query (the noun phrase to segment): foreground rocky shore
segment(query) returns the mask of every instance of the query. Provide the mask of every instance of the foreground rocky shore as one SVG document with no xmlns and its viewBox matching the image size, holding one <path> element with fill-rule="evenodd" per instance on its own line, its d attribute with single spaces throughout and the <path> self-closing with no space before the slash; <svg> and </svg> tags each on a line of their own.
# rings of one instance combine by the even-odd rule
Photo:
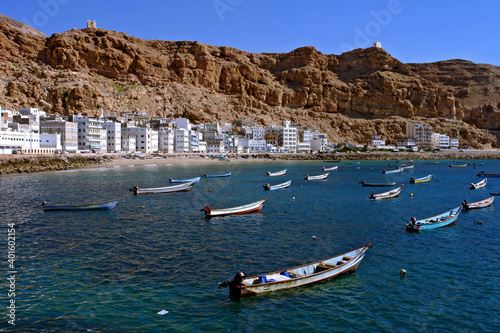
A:
<svg viewBox="0 0 500 333">
<path fill-rule="evenodd" d="M 314 160 L 425 160 L 483 160 L 500 159 L 500 150 L 485 151 L 471 150 L 463 151 L 448 151 L 432 153 L 428 152 L 347 152 L 323 154 L 278 154 L 274 153 L 256 154 L 226 154 L 230 161 L 237 162 L 255 161 Z M 68 155 L 0 155 L 0 174 L 28 173 L 88 168 L 130 160 L 124 158 L 121 154 L 85 155 L 70 154 Z M 142 160 L 147 161 L 155 157 L 157 161 L 178 162 L 185 163 L 190 161 L 203 162 L 219 162 L 209 157 L 208 154 L 158 154 L 145 157 L 135 157 L 135 160 Z"/>
</svg>

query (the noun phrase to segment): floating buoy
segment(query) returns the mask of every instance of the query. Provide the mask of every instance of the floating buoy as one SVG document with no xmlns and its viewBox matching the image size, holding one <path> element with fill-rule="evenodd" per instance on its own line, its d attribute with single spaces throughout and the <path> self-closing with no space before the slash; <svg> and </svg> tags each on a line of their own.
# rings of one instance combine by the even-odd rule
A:
<svg viewBox="0 0 500 333">
<path fill-rule="evenodd" d="M 412 194 L 411 192 L 410 197 L 413 197 L 413 193 Z"/>
<path fill-rule="evenodd" d="M 477 222 L 478 224 L 482 224 L 483 223 L 482 220 L 478 220 Z"/>
<path fill-rule="evenodd" d="M 292 197 L 292 200 L 295 200 L 295 197 Z"/>
<path fill-rule="evenodd" d="M 209 192 L 211 192 L 211 189 L 209 189 Z"/>
<path fill-rule="evenodd" d="M 402 269 L 401 268 L 400 274 L 401 276 L 405 276 L 406 274 L 406 270 Z"/>
<path fill-rule="evenodd" d="M 316 236 L 312 236 L 312 239 L 315 240 L 316 240 Z"/>
<path fill-rule="evenodd" d="M 303 188 L 303 186 L 300 186 L 300 188 Z"/>
<path fill-rule="evenodd" d="M 142 206 L 139 208 L 144 209 L 145 209 L 145 206 Z"/>
</svg>

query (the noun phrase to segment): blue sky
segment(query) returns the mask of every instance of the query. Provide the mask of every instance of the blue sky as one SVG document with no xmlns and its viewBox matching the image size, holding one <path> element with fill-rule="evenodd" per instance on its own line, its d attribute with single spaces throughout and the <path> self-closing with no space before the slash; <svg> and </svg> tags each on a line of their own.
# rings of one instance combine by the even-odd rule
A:
<svg viewBox="0 0 500 333">
<path fill-rule="evenodd" d="M 28 24 L 48 35 L 76 28 L 85 28 L 87 19 L 97 20 L 97 27 L 126 33 L 139 38 L 179 41 L 183 40 L 194 41 L 219 46 L 229 46 L 246 51 L 258 53 L 266 52 L 277 53 L 288 52 L 301 46 L 314 46 L 324 54 L 338 54 L 355 48 L 371 46 L 377 40 L 392 56 L 405 63 L 415 62 L 419 63 L 455 59 L 462 59 L 500 66 L 500 1 L 494 0 L 475 1 L 437 0 L 321 0 L 314 1 L 272 0 L 153 0 L 138 1 L 124 0 L 119 1 L 71 0 L 27 0 L 23 1 L 4 1 L 0 13 Z"/>
</svg>

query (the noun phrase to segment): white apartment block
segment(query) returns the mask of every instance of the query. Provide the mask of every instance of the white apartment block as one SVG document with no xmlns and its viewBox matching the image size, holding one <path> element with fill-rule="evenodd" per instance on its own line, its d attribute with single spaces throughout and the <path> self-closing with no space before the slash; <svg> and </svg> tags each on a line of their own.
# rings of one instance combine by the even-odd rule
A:
<svg viewBox="0 0 500 333">
<path fill-rule="evenodd" d="M 109 121 L 104 121 L 102 126 L 106 129 L 107 141 L 107 145 L 106 145 L 108 154 L 109 153 L 118 152 L 122 152 L 121 144 L 121 124 L 117 122 Z"/>
<path fill-rule="evenodd" d="M 121 132 L 123 136 L 128 137 L 132 137 L 132 136 L 136 138 L 136 151 L 143 153 L 152 153 L 158 151 L 158 132 L 151 129 L 147 127 L 122 127 Z"/>
<path fill-rule="evenodd" d="M 5 108 L 0 108 L 0 130 L 4 130 L 8 128 L 9 127 L 8 124 L 13 122 L 13 111 L 9 110 Z"/>
<path fill-rule="evenodd" d="M 327 143 L 327 139 L 326 138 L 316 137 L 310 141 L 311 147 L 311 151 L 314 152 L 322 152 L 326 150 L 326 148 L 325 147 Z"/>
<path fill-rule="evenodd" d="M 73 117 L 74 122 L 78 123 L 78 150 L 83 151 L 88 150 L 91 152 L 98 152 L 96 153 L 106 152 L 107 144 L 106 134 L 106 130 L 103 126 L 103 120 L 92 118 L 88 116 L 82 116 L 78 115 Z"/>
<path fill-rule="evenodd" d="M 170 128 L 164 128 L 158 131 L 158 151 L 160 151 L 166 153 L 173 153 L 174 151 L 174 130 Z"/>
<path fill-rule="evenodd" d="M 61 134 L 55 133 L 51 134 L 47 133 L 41 133 L 40 136 L 40 149 L 45 150 L 51 153 L 58 152 L 62 152 L 61 138 Z"/>
<path fill-rule="evenodd" d="M 380 135 L 374 135 L 373 137 L 372 135 L 371 146 L 376 147 L 381 147 L 385 146 L 385 142 Z"/>
<path fill-rule="evenodd" d="M 446 149 L 450 148 L 450 140 L 449 136 L 443 134 L 437 133 L 433 133 L 431 136 L 432 146 L 431 144 L 432 148 L 435 148 Z"/>
<path fill-rule="evenodd" d="M 177 153 L 188 153 L 190 148 L 190 130 L 182 128 L 176 128 L 174 131 L 174 152 Z"/>
<path fill-rule="evenodd" d="M 261 153 L 266 152 L 267 148 L 267 143 L 265 139 L 258 140 L 250 139 L 243 139 L 239 141 L 243 149 L 242 151 L 246 153 Z"/>
<path fill-rule="evenodd" d="M 207 153 L 208 151 L 208 149 L 207 142 L 203 141 L 200 141 L 198 145 L 198 152 L 201 153 Z"/>
<path fill-rule="evenodd" d="M 297 147 L 297 152 L 302 153 L 309 153 L 312 151 L 311 146 L 311 140 L 309 141 L 302 141 L 298 142 Z"/>
<path fill-rule="evenodd" d="M 135 153 L 137 151 L 136 142 L 136 136 L 122 135 L 121 140 L 121 147 L 123 152 L 131 153 Z"/>
<path fill-rule="evenodd" d="M 265 137 L 266 131 L 264 127 L 252 127 L 251 129 L 252 135 L 252 139 L 257 140 L 263 140 Z"/>
<path fill-rule="evenodd" d="M 222 138 L 215 138 L 213 139 L 208 139 L 206 140 L 207 146 L 207 153 L 216 153 L 216 154 L 220 153 L 224 153 L 224 139 Z"/>
<path fill-rule="evenodd" d="M 191 130 L 191 124 L 189 120 L 190 119 L 184 118 L 176 118 L 174 121 L 175 127 L 178 129 L 184 129 Z"/>
<path fill-rule="evenodd" d="M 450 149 L 458 149 L 459 147 L 459 139 L 457 138 L 450 138 Z"/>
</svg>

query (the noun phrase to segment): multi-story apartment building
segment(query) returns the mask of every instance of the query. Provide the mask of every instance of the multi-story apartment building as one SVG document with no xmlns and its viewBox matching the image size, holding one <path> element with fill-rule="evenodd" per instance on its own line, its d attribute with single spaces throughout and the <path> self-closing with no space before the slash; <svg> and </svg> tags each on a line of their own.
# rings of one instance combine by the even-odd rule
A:
<svg viewBox="0 0 500 333">
<path fill-rule="evenodd" d="M 101 153 L 107 151 L 107 147 L 106 130 L 103 126 L 103 120 L 99 119 L 92 118 L 88 116 L 74 115 L 72 117 L 72 121 L 78 123 L 78 150 L 83 151 L 87 150 L 91 152 Z"/>
<path fill-rule="evenodd" d="M 102 126 L 106 129 L 107 137 L 107 152 L 111 153 L 114 152 L 121 152 L 122 148 L 121 147 L 121 124 L 116 122 L 110 121 L 104 121 Z"/>
<path fill-rule="evenodd" d="M 213 153 L 217 154 L 220 153 L 224 153 L 224 139 L 222 138 L 216 138 L 212 139 L 208 139 L 206 140 L 207 146 L 207 152 L 209 153 Z"/>
<path fill-rule="evenodd" d="M 190 148 L 190 130 L 183 128 L 176 128 L 174 131 L 174 152 L 177 153 L 188 153 Z"/>
<path fill-rule="evenodd" d="M 150 128 L 146 127 L 122 126 L 121 132 L 123 137 L 135 137 L 136 141 L 135 145 L 136 147 L 136 151 L 143 153 L 152 153 L 158 151 L 158 132 Z M 123 139 L 122 142 L 123 145 Z"/>
<path fill-rule="evenodd" d="M 407 138 L 415 140 L 416 145 L 420 148 L 430 148 L 432 145 L 432 128 L 430 125 L 423 123 L 408 123 L 406 129 L 406 134 Z"/>
<path fill-rule="evenodd" d="M 173 153 L 174 151 L 174 130 L 171 128 L 163 128 L 158 131 L 158 140 L 159 144 L 158 146 L 158 150 L 165 153 Z"/>
<path fill-rule="evenodd" d="M 78 148 L 78 124 L 74 122 L 68 121 L 61 119 L 55 119 L 53 120 L 41 120 L 40 127 L 40 132 L 50 134 L 60 134 L 61 146 L 62 152 L 71 153 L 75 153 Z"/>
<path fill-rule="evenodd" d="M 431 138 L 431 147 L 434 148 L 446 149 L 450 148 L 450 140 L 449 136 L 443 134 L 437 133 L 432 133 Z"/>
</svg>

